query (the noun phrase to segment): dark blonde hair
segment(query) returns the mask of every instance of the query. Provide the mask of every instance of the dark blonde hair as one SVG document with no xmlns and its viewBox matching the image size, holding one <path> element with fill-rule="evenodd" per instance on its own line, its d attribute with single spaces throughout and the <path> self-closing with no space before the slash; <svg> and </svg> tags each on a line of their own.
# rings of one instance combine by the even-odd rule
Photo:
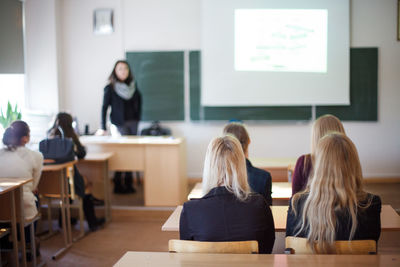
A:
<svg viewBox="0 0 400 267">
<path fill-rule="evenodd" d="M 331 132 L 337 132 L 345 134 L 344 128 L 340 120 L 336 116 L 329 114 L 325 114 L 327 115 L 320 116 L 313 124 L 311 132 L 311 153 L 306 155 L 304 162 L 304 171 L 306 171 L 309 165 L 314 166 L 315 150 L 320 139 L 327 134 Z"/>
<path fill-rule="evenodd" d="M 11 151 L 16 149 L 19 146 L 21 146 L 21 139 L 26 136 L 30 136 L 30 131 L 29 127 L 27 123 L 21 120 L 17 120 L 12 123 L 11 124 L 5 131 L 2 140 L 7 149 Z"/>
<path fill-rule="evenodd" d="M 351 216 L 351 228 L 349 240 L 353 239 L 357 226 L 357 213 L 359 208 L 366 208 L 371 204 L 369 203 L 363 206 L 359 203 L 366 199 L 367 195 L 363 188 L 361 167 L 356 147 L 348 137 L 341 133 L 334 132 L 326 135 L 319 141 L 316 148 L 314 172 L 312 179 L 305 191 L 295 194 L 292 199 L 292 206 L 295 207 L 300 197 L 304 195 L 308 195 L 302 211 L 299 215 L 301 219 L 298 226 L 299 230 L 296 234 L 308 229 L 307 240 L 312 249 L 318 243 L 319 253 L 334 253 L 334 242 L 336 239 L 337 222 L 336 211 L 344 211 Z"/>
<path fill-rule="evenodd" d="M 239 141 L 242 147 L 244 153 L 248 152 L 247 151 L 250 140 L 248 133 L 245 127 L 242 123 L 235 122 L 231 122 L 224 127 L 223 133 L 226 134 L 231 134 L 236 137 Z"/>
<path fill-rule="evenodd" d="M 208 147 L 204 163 L 203 178 L 203 193 L 207 194 L 211 189 L 222 185 L 226 187 L 228 191 L 232 192 L 239 200 L 243 201 L 247 199 L 250 193 L 250 188 L 248 184 L 245 158 L 243 150 L 238 140 L 233 136 L 227 135 L 225 136 L 216 138 L 211 141 Z"/>
</svg>

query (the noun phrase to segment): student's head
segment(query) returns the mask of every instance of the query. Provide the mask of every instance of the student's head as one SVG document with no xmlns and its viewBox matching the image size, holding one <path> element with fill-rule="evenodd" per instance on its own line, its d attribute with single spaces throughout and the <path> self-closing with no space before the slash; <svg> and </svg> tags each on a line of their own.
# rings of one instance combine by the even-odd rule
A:
<svg viewBox="0 0 400 267">
<path fill-rule="evenodd" d="M 204 164 L 203 179 L 203 191 L 206 195 L 213 187 L 224 186 L 240 200 L 244 200 L 248 197 L 250 190 L 247 180 L 247 174 L 244 154 L 241 146 L 238 140 L 233 136 L 227 135 L 222 137 L 218 137 L 212 140 L 209 145 L 207 151 Z"/>
<path fill-rule="evenodd" d="M 65 138 L 72 138 L 75 143 L 80 141 L 79 140 L 75 131 L 73 127 L 73 118 L 69 113 L 63 112 L 61 112 L 56 115 L 52 128 L 49 131 L 50 136 L 61 136 L 62 134 L 59 129 L 60 127 L 62 130 Z"/>
<path fill-rule="evenodd" d="M 245 156 L 247 156 L 248 148 L 249 142 L 250 144 L 250 139 L 247 131 L 245 127 L 242 123 L 236 122 L 231 122 L 224 127 L 223 133 L 226 134 L 230 134 L 236 137 L 239 141 L 245 154 Z"/>
<path fill-rule="evenodd" d="M 310 229 L 308 237 L 310 244 L 317 240 L 321 247 L 322 252 L 329 252 L 331 246 L 335 240 L 336 226 L 336 215 L 335 211 L 340 210 L 347 212 L 350 216 L 352 220 L 350 238 L 353 238 L 357 225 L 357 208 L 360 202 L 365 199 L 366 195 L 362 185 L 362 173 L 358 155 L 356 148 L 352 141 L 342 133 L 332 132 L 321 138 L 316 148 L 314 173 L 308 189 L 304 192 L 309 194 L 305 203 L 302 216 L 302 222 L 305 229 Z M 294 195 L 294 203 L 302 193 Z M 307 221 L 307 225 L 303 223 Z"/>
<path fill-rule="evenodd" d="M 330 132 L 334 132 L 345 133 L 344 127 L 339 119 L 332 115 L 328 114 L 320 117 L 315 121 L 312 127 L 311 146 L 311 155 L 313 155 L 314 157 L 316 147 L 320 139 L 325 135 Z"/>
<path fill-rule="evenodd" d="M 134 80 L 130 67 L 127 61 L 123 60 L 118 60 L 115 64 L 112 72 L 109 77 L 109 82 L 113 84 L 118 81 L 118 82 L 122 82 L 127 84 L 128 85 Z"/>
<path fill-rule="evenodd" d="M 8 150 L 15 150 L 18 146 L 23 146 L 29 142 L 30 138 L 30 130 L 28 124 L 25 122 L 20 120 L 16 120 L 18 121 L 15 121 L 5 130 L 2 141 Z"/>
<path fill-rule="evenodd" d="M 71 129 L 73 130 L 73 120 L 72 116 L 68 113 L 64 112 L 61 112 L 57 114 L 54 122 L 53 128 L 56 128 L 61 127 L 63 131 L 67 131 Z"/>
</svg>

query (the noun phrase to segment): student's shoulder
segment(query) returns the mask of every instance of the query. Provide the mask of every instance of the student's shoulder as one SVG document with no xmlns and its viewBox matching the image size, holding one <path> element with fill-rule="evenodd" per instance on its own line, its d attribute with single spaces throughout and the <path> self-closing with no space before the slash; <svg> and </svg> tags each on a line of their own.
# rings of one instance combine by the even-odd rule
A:
<svg viewBox="0 0 400 267">
<path fill-rule="evenodd" d="M 43 158 L 44 158 L 42 153 L 38 151 L 33 150 L 26 148 L 28 152 L 26 153 L 30 153 L 30 154 L 35 161 L 36 162 L 44 163 L 43 162 Z"/>
<path fill-rule="evenodd" d="M 249 164 L 247 164 L 247 168 L 251 169 L 250 170 L 250 172 L 252 172 L 258 176 L 262 176 L 269 177 L 271 176 L 269 172 L 265 170 L 255 167 L 249 162 Z"/>
<path fill-rule="evenodd" d="M 302 155 L 297 159 L 296 164 L 296 165 L 300 164 L 303 165 L 305 160 L 309 158 L 310 157 L 312 156 L 309 154 L 304 154 Z"/>
<path fill-rule="evenodd" d="M 382 202 L 381 203 L 381 199 L 378 195 L 370 194 L 372 193 L 367 193 L 367 197 L 363 204 L 368 203 L 371 210 L 372 209 L 376 209 L 381 210 Z"/>
<path fill-rule="evenodd" d="M 264 197 L 261 194 L 257 193 L 251 193 L 248 198 L 245 202 L 251 205 L 253 205 L 260 208 L 264 209 L 269 206 L 266 201 Z"/>
</svg>

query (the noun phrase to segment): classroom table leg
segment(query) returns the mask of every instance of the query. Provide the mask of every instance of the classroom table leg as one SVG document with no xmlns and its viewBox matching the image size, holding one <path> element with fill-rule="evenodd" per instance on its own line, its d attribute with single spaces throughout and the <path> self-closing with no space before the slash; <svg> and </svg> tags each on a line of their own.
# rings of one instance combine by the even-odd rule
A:
<svg viewBox="0 0 400 267">
<path fill-rule="evenodd" d="M 103 163 L 103 170 L 104 188 L 104 193 L 105 213 L 106 221 L 107 223 L 111 221 L 111 206 L 110 193 L 110 189 L 109 187 L 110 183 L 108 175 L 109 170 L 108 167 L 108 159 L 107 161 Z"/>
<path fill-rule="evenodd" d="M 65 170 L 64 168 L 64 181 L 65 185 L 64 186 L 66 202 L 66 215 L 67 213 L 66 219 L 67 229 L 68 239 L 68 243 L 71 244 L 72 242 L 72 233 L 70 209 L 69 193 L 68 188 L 68 182 L 69 178 L 68 174 L 69 174 L 67 167 Z M 73 179 L 73 177 L 70 178 Z M 73 173 L 72 174 L 73 176 Z"/>
<path fill-rule="evenodd" d="M 61 209 L 62 223 L 63 231 L 64 243 L 65 247 L 57 251 L 52 257 L 53 260 L 56 260 L 58 258 L 71 247 L 72 243 L 71 233 L 68 233 L 68 230 L 71 230 L 70 219 L 69 212 L 66 211 L 67 207 L 69 210 L 69 199 L 67 181 L 67 170 L 63 169 L 61 174 L 60 176 L 61 182 L 60 180 L 61 188 Z M 66 225 L 69 224 L 69 227 Z"/>
<path fill-rule="evenodd" d="M 17 229 L 16 209 L 15 194 L 15 190 L 11 191 L 11 222 L 12 232 L 13 248 L 13 252 L 14 256 L 15 266 L 19 266 L 18 248 Z"/>
<path fill-rule="evenodd" d="M 21 248 L 21 252 L 22 262 L 23 266 L 27 266 L 26 255 L 26 249 L 25 244 L 26 246 L 25 239 L 25 235 L 24 224 L 25 226 L 24 219 L 24 210 L 23 191 L 23 187 L 19 187 L 19 204 L 20 202 L 19 211 L 19 222 L 20 234 Z"/>
</svg>

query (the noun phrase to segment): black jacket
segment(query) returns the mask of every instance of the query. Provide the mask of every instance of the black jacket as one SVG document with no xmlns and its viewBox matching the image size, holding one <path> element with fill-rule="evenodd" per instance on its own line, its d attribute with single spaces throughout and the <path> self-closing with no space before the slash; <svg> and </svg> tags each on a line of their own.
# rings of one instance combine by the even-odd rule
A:
<svg viewBox="0 0 400 267">
<path fill-rule="evenodd" d="M 246 163 L 248 178 L 248 182 L 250 186 L 254 193 L 255 192 L 261 194 L 266 200 L 268 204 L 268 205 L 272 205 L 272 199 L 271 195 L 272 181 L 270 173 L 264 170 L 260 169 L 254 167 L 248 159 L 246 159 Z"/>
<path fill-rule="evenodd" d="M 180 239 L 185 240 L 208 241 L 238 241 L 257 240 L 259 245 L 259 253 L 271 253 L 275 239 L 275 232 L 274 223 L 271 211 L 264 198 L 258 194 L 253 194 L 244 202 L 240 201 L 223 186 L 214 188 L 206 195 L 200 199 L 194 199 L 189 201 L 184 204 L 180 219 Z"/>
<path fill-rule="evenodd" d="M 102 129 L 106 130 L 106 116 L 108 107 L 111 106 L 111 112 L 110 116 L 111 120 L 111 123 L 117 126 L 123 126 L 124 122 L 132 120 L 139 121 L 141 117 L 141 95 L 137 86 L 133 95 L 128 101 L 120 97 L 115 91 L 112 85 L 108 84 L 104 89 L 103 103 L 102 108 L 102 118 L 101 116 Z"/>
<path fill-rule="evenodd" d="M 380 236 L 381 228 L 380 214 L 381 212 L 381 200 L 379 196 L 368 194 L 367 199 L 372 201 L 368 208 L 364 209 L 359 208 L 357 214 L 357 227 L 353 240 L 373 240 L 378 241 Z M 308 195 L 306 194 L 299 199 L 296 205 L 297 216 L 295 216 L 291 202 L 289 207 L 287 219 L 286 232 L 286 236 L 294 236 L 297 232 L 297 223 L 301 221 L 301 213 Z M 336 211 L 337 220 L 336 229 L 336 240 L 349 240 L 351 225 L 351 216 L 345 211 Z M 307 237 L 308 231 L 303 231 L 297 236 L 302 237 Z M 367 200 L 361 203 L 361 205 L 366 205 Z"/>
</svg>

